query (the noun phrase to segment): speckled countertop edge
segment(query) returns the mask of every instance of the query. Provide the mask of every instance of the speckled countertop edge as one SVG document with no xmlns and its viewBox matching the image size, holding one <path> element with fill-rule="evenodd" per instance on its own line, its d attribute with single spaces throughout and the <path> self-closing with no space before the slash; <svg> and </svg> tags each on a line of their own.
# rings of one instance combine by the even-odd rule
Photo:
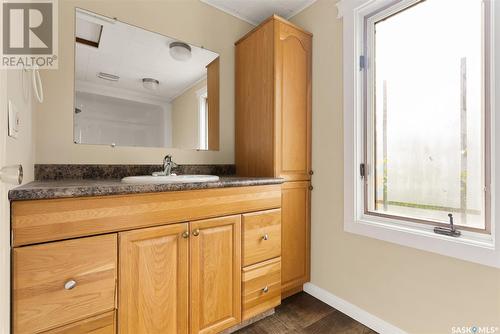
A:
<svg viewBox="0 0 500 334">
<path fill-rule="evenodd" d="M 212 182 L 190 183 L 150 184 L 130 184 L 122 183 L 119 179 L 105 180 L 69 180 L 47 181 L 35 181 L 13 189 L 9 191 L 9 197 L 10 201 L 25 200 L 52 199 L 64 198 L 81 197 L 148 193 L 190 190 L 251 186 L 281 184 L 285 181 L 280 178 L 247 177 L 227 176 L 222 176 L 218 181 Z"/>
</svg>

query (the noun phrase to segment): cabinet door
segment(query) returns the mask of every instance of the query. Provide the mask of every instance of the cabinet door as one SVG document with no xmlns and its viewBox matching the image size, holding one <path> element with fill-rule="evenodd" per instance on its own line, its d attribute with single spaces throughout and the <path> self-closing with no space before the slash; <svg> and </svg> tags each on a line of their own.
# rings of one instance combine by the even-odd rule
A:
<svg viewBox="0 0 500 334">
<path fill-rule="evenodd" d="M 241 318 L 241 251 L 240 216 L 234 216 L 191 222 L 190 225 L 191 235 L 190 239 L 191 249 L 191 286 L 190 290 L 191 302 L 191 315 L 190 319 L 191 325 L 191 334 L 204 333 L 217 333 L 239 323 Z"/>
<path fill-rule="evenodd" d="M 310 180 L 311 158 L 311 54 L 312 36 L 282 22 L 277 21 L 276 52 L 276 77 L 275 82 L 276 97 L 275 101 L 276 105 L 276 157 L 275 174 L 290 181 L 305 180 Z"/>
<path fill-rule="evenodd" d="M 120 333 L 180 333 L 188 333 L 188 240 L 183 233 L 188 231 L 188 224 L 176 224 L 154 228 L 150 228 L 120 233 L 120 275 L 118 328 Z"/>
<path fill-rule="evenodd" d="M 282 292 L 284 297 L 302 290 L 302 285 L 309 280 L 310 232 L 310 198 L 309 181 L 301 182 L 285 182 L 282 187 Z"/>
</svg>

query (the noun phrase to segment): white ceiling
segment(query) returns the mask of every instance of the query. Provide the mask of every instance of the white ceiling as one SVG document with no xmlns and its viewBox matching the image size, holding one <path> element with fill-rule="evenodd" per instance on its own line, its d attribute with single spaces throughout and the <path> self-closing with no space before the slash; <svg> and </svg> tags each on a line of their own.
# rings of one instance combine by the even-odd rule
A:
<svg viewBox="0 0 500 334">
<path fill-rule="evenodd" d="M 274 14 L 276 14 L 286 19 L 291 17 L 313 4 L 317 0 L 200 0 L 200 1 L 219 9 L 225 12 L 248 22 L 254 25 L 258 25 L 267 18 Z"/>
<path fill-rule="evenodd" d="M 120 89 L 124 92 L 134 92 L 146 95 L 153 95 L 167 102 L 198 82 L 206 76 L 206 66 L 219 55 L 214 52 L 191 45 L 192 51 L 192 57 L 186 61 L 178 61 L 172 58 L 169 53 L 169 45 L 174 39 L 120 22 L 105 18 L 101 18 L 97 15 L 78 10 L 77 16 L 76 32 L 78 36 L 83 26 L 80 21 L 89 21 L 103 26 L 99 48 L 76 43 L 75 68 L 77 84 L 83 82 L 87 87 L 89 84 L 116 91 Z M 158 90 L 154 91 L 148 90 L 143 87 L 142 78 L 154 78 L 160 82 Z M 113 82 L 101 79 L 97 77 L 98 72 L 103 72 L 121 77 L 117 82 Z"/>
</svg>

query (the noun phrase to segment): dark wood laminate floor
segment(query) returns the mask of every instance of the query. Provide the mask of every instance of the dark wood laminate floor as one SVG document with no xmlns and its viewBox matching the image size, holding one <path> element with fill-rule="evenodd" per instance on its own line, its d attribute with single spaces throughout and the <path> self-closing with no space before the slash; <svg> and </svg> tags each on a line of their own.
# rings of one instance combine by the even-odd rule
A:
<svg viewBox="0 0 500 334">
<path fill-rule="evenodd" d="M 344 314 L 313 297 L 303 292 L 283 300 L 282 304 L 277 308 L 275 314 L 258 322 L 236 332 L 239 334 L 279 334 L 283 333 L 292 334 L 377 334 L 377 333 Z"/>
</svg>

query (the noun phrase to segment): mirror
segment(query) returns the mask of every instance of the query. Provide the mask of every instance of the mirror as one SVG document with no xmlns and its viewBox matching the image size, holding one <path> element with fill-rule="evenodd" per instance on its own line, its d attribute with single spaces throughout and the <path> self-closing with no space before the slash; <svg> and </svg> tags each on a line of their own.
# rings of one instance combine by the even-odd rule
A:
<svg viewBox="0 0 500 334">
<path fill-rule="evenodd" d="M 118 146 L 164 147 L 186 149 L 219 150 L 219 55 L 214 52 L 159 34 L 81 9 L 76 9 L 75 18 L 75 69 L 74 116 L 74 142 L 80 144 L 97 144 Z"/>
</svg>

